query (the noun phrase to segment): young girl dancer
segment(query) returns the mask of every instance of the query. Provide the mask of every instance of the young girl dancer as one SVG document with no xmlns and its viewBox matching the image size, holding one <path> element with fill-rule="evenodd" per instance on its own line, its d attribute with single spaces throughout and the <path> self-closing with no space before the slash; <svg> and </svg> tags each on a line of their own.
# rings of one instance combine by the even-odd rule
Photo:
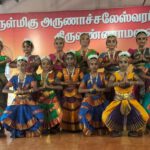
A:
<svg viewBox="0 0 150 150">
<path fill-rule="evenodd" d="M 4 127 L 5 128 L 9 131 L 11 132 L 11 137 L 13 138 L 26 137 L 40 136 L 41 131 L 41 127 L 43 120 L 43 115 L 42 111 L 38 105 L 37 102 L 33 101 L 31 94 L 33 92 L 37 90 L 36 82 L 35 82 L 33 77 L 29 75 L 26 74 L 27 58 L 20 55 L 17 59 L 17 66 L 19 73 L 19 74 L 13 76 L 10 80 L 6 85 L 3 90 L 4 93 L 12 93 L 16 94 L 15 98 L 10 106 L 8 106 L 1 117 L 1 122 Z M 13 90 L 8 89 L 13 86 Z"/>
<path fill-rule="evenodd" d="M 98 66 L 98 56 L 96 55 L 89 55 L 88 60 L 90 71 L 90 73 L 86 74 L 83 78 L 79 88 L 79 92 L 85 94 L 85 96 L 82 102 L 81 107 L 79 112 L 79 116 L 80 122 L 82 126 L 82 130 L 85 136 L 89 136 L 93 134 L 94 134 L 95 131 L 101 133 L 102 133 L 101 130 L 103 130 L 103 126 L 104 127 L 101 119 L 102 115 L 102 113 L 104 110 L 107 104 L 107 101 L 105 101 L 104 93 L 105 89 L 105 85 L 104 78 L 103 74 L 97 72 Z"/>
<path fill-rule="evenodd" d="M 119 55 L 119 62 L 120 70 L 115 72 L 110 78 L 109 81 L 108 86 L 110 87 L 114 87 L 115 92 L 115 96 L 114 101 L 113 101 L 108 105 L 103 113 L 102 118 L 103 121 L 110 131 L 112 136 L 114 137 L 121 136 L 123 130 L 128 130 L 128 136 L 136 137 L 137 136 L 142 136 L 142 134 L 145 128 L 148 119 L 148 115 L 144 109 L 138 102 L 134 97 L 133 89 L 135 85 L 143 85 L 143 83 L 141 79 L 133 72 L 128 70 L 130 53 L 126 52 L 121 52 Z"/>
<path fill-rule="evenodd" d="M 36 78 L 38 83 L 39 91 L 40 89 L 39 104 L 40 106 L 43 111 L 44 115 L 43 132 L 44 133 L 48 134 L 49 133 L 57 133 L 59 130 L 59 126 L 61 122 L 62 116 L 61 108 L 60 107 L 55 90 L 62 90 L 62 86 L 59 86 L 55 84 L 55 73 L 53 70 L 53 66 L 52 62 L 49 57 L 44 57 L 41 61 L 41 63 L 42 73 L 38 75 L 37 76 Z"/>
<path fill-rule="evenodd" d="M 80 129 L 78 115 L 79 109 L 81 104 L 82 96 L 82 95 L 78 93 L 78 90 L 79 84 L 83 76 L 83 74 L 80 70 L 79 68 L 76 68 L 75 63 L 76 63 L 76 59 L 74 51 L 70 51 L 66 53 L 65 61 L 66 59 L 66 69 L 65 67 L 61 73 L 60 71 L 57 75 L 58 80 L 59 78 L 59 84 L 63 85 L 64 89 L 63 90 L 63 98 L 62 109 L 63 113 L 62 124 L 62 128 L 63 130 L 72 131 L 79 131 Z"/>
</svg>

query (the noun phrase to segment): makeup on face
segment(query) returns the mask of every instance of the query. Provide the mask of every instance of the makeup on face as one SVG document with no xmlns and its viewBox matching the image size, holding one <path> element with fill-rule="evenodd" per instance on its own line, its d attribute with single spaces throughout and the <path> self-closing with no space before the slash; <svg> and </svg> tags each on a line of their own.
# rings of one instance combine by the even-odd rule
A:
<svg viewBox="0 0 150 150">
<path fill-rule="evenodd" d="M 67 54 L 66 57 L 66 61 L 67 65 L 74 65 L 75 61 L 75 59 L 73 55 L 69 54 Z"/>
<path fill-rule="evenodd" d="M 54 45 L 57 51 L 62 51 L 64 46 L 64 40 L 62 39 L 55 39 Z"/>
<path fill-rule="evenodd" d="M 90 38 L 89 35 L 84 34 L 84 36 L 83 34 L 80 38 L 80 42 L 81 46 L 87 47 L 88 46 L 90 42 Z"/>
<path fill-rule="evenodd" d="M 115 48 L 117 44 L 117 40 L 116 37 L 108 37 L 106 41 L 106 44 L 108 48 L 113 49 Z"/>
</svg>

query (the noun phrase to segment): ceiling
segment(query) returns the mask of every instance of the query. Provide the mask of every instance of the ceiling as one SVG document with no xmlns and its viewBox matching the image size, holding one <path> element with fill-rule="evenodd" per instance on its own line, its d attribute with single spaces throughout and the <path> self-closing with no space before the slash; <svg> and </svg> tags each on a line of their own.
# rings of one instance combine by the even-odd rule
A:
<svg viewBox="0 0 150 150">
<path fill-rule="evenodd" d="M 150 6 L 150 0 L 0 0 L 0 13 L 8 13 L 27 12 L 42 12 L 57 11 L 76 10 L 90 10 L 106 8 L 116 8 L 120 7 L 139 6 Z"/>
</svg>

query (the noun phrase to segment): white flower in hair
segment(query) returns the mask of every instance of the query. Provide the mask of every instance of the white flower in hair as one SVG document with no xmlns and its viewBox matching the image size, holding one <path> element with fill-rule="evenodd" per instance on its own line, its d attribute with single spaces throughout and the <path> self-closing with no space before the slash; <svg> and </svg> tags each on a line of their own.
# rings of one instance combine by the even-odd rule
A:
<svg viewBox="0 0 150 150">
<path fill-rule="evenodd" d="M 59 38 L 63 38 L 64 40 L 64 36 L 60 34 L 57 34 L 54 38 L 54 39 Z"/>
<path fill-rule="evenodd" d="M 24 56 L 18 56 L 17 59 L 17 61 L 26 61 L 27 63 L 28 59 L 28 58 Z"/>
<path fill-rule="evenodd" d="M 50 60 L 50 57 L 48 56 L 41 56 L 41 58 L 40 56 L 41 60 L 46 60 L 44 59 Z"/>
<path fill-rule="evenodd" d="M 113 32 L 111 32 L 107 34 L 107 38 L 110 37 L 117 37 L 115 33 Z"/>
<path fill-rule="evenodd" d="M 93 55 L 89 55 L 88 58 L 89 61 L 91 59 L 94 58 L 98 59 L 98 55 L 94 54 Z"/>
<path fill-rule="evenodd" d="M 120 57 L 124 56 L 129 57 L 131 56 L 129 52 L 125 51 L 121 52 L 120 52 L 118 56 Z"/>
<path fill-rule="evenodd" d="M 148 31 L 144 29 L 139 29 L 141 30 L 137 30 L 136 35 L 136 36 L 140 33 L 146 33 L 144 34 L 148 35 Z"/>
<path fill-rule="evenodd" d="M 76 53 L 75 50 L 72 49 L 68 51 L 67 50 L 66 55 L 67 53 L 71 53 L 75 54 Z"/>
</svg>

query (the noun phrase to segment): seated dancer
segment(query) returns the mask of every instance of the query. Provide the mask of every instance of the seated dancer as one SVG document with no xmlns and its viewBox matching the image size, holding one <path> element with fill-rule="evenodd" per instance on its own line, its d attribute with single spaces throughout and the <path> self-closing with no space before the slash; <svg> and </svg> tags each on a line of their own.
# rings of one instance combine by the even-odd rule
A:
<svg viewBox="0 0 150 150">
<path fill-rule="evenodd" d="M 7 106 L 5 111 L 4 112 L 1 117 L 1 122 L 4 128 L 11 132 L 11 137 L 13 138 L 26 137 L 40 136 L 41 131 L 41 127 L 43 120 L 43 113 L 39 106 L 38 106 L 37 102 L 33 101 L 31 94 L 35 91 L 37 90 L 36 82 L 35 82 L 33 77 L 29 75 L 26 74 L 27 58 L 20 55 L 17 59 L 17 68 L 19 72 L 19 74 L 18 75 L 14 75 L 6 85 L 3 90 L 4 93 L 13 93 L 16 95 L 15 98 L 10 106 Z M 13 86 L 13 90 L 8 89 Z"/>
<path fill-rule="evenodd" d="M 68 51 L 66 54 L 65 58 L 66 64 L 66 68 L 63 68 L 62 72 L 58 72 L 57 76 L 58 80 L 58 84 L 62 85 L 64 87 L 63 92 L 62 110 L 63 112 L 62 122 L 61 126 L 63 130 L 68 131 L 74 132 L 82 130 L 81 129 L 79 123 L 78 114 L 81 103 L 82 97 L 82 95 L 78 93 L 78 89 L 80 82 L 83 77 L 83 73 L 81 72 L 79 68 L 76 68 L 76 60 L 75 51 Z"/>
<path fill-rule="evenodd" d="M 48 56 L 43 58 L 42 57 L 41 63 L 42 73 L 37 75 L 36 78 L 38 85 L 38 89 L 40 90 L 39 99 L 39 104 L 42 110 L 43 110 L 44 116 L 43 129 L 43 134 L 54 133 L 56 133 L 60 131 L 59 125 L 60 125 L 62 117 L 62 114 L 58 99 L 57 98 L 57 94 L 56 96 L 55 90 L 62 90 L 62 86 L 60 86 L 56 85 L 54 80 L 55 78 L 55 74 L 53 70 L 53 67 L 52 62 Z"/>
<path fill-rule="evenodd" d="M 88 57 L 88 61 L 90 72 L 84 76 L 81 82 L 79 89 L 79 93 L 84 93 L 85 95 L 85 96 L 81 104 L 80 110 L 79 113 L 79 119 L 82 126 L 82 130 L 84 135 L 87 136 L 89 136 L 97 132 L 100 134 L 104 127 L 104 123 L 103 125 L 101 118 L 102 116 L 102 113 L 107 105 L 107 101 L 106 101 L 104 96 L 105 86 L 104 78 L 103 74 L 98 72 L 98 55 L 89 55 Z"/>
<path fill-rule="evenodd" d="M 128 71 L 130 53 L 126 52 L 121 52 L 119 55 L 119 62 L 120 70 L 115 72 L 111 76 L 109 80 L 108 86 L 110 87 L 114 87 L 115 92 L 115 96 L 114 101 L 113 101 L 108 105 L 103 113 L 102 118 L 103 121 L 108 128 L 111 133 L 111 136 L 115 137 L 122 136 L 122 131 L 129 131 L 127 135 L 133 137 L 142 136 L 144 130 L 148 119 L 148 115 L 144 109 L 138 102 L 134 97 L 133 90 L 134 86 L 137 85 L 143 85 L 143 81 L 132 71 Z"/>
</svg>

